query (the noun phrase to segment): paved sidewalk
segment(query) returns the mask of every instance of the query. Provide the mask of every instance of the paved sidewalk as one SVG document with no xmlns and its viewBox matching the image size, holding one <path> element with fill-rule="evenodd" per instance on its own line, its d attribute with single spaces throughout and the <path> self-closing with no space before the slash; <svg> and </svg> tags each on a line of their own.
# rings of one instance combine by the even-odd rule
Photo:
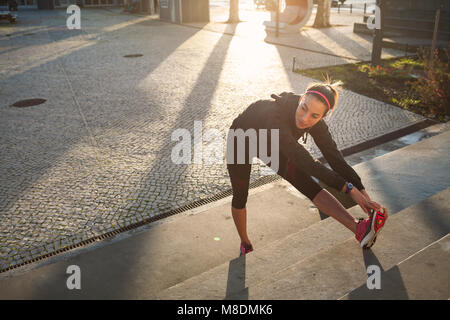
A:
<svg viewBox="0 0 450 320">
<path fill-rule="evenodd" d="M 270 12 L 263 10 L 258 10 L 240 9 L 240 23 L 230 24 L 223 23 L 228 19 L 228 8 L 222 7 L 210 7 L 210 23 L 184 23 L 187 25 L 216 32 L 230 34 L 249 39 L 262 41 L 283 46 L 298 48 L 330 56 L 328 61 L 324 58 L 304 59 L 303 51 L 297 56 L 298 68 L 312 68 L 335 64 L 353 63 L 359 61 L 371 61 L 372 40 L 372 36 L 353 33 L 353 24 L 356 22 L 361 22 L 363 18 L 363 12 L 355 12 L 351 14 L 347 12 L 338 13 L 333 9 L 330 15 L 330 21 L 334 28 L 325 28 L 321 29 L 313 28 L 315 17 L 315 9 L 305 27 L 300 30 L 300 32 L 286 34 L 280 33 L 278 38 L 273 34 L 266 34 L 263 24 L 264 21 L 270 20 Z M 392 49 L 387 48 L 383 49 L 382 57 L 386 58 L 404 55 L 404 52 Z"/>
<path fill-rule="evenodd" d="M 20 11 L 18 25 L 0 25 L 0 146 L 0 269 L 7 268 L 87 239 L 129 225 L 231 188 L 224 163 L 212 165 L 176 165 L 169 159 L 175 142 L 170 138 L 173 131 L 182 127 L 193 133 L 194 121 L 203 121 L 203 129 L 215 128 L 225 133 L 234 118 L 251 102 L 285 91 L 302 92 L 312 79 L 291 72 L 293 56 L 305 67 L 342 63 L 342 58 L 280 46 L 274 46 L 263 41 L 161 22 L 152 17 L 127 15 L 101 9 L 82 9 L 82 31 L 67 30 L 65 26 L 66 11 Z M 329 123 L 339 148 L 345 148 L 421 121 L 423 117 L 387 104 L 344 90 L 340 104 Z M 17 100 L 42 97 L 47 100 L 43 105 L 26 108 L 9 107 Z M 261 168 L 257 164 L 252 171 L 252 181 L 261 176 Z M 311 140 L 306 146 L 316 157 L 320 155 Z M 143 54 L 141 58 L 127 59 L 122 56 L 137 53 Z"/>
</svg>

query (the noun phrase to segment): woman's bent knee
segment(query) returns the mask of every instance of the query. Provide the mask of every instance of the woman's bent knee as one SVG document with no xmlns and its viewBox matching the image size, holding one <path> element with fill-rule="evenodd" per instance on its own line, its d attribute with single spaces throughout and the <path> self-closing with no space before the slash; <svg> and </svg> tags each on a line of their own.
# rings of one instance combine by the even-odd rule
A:
<svg viewBox="0 0 450 320">
<path fill-rule="evenodd" d="M 244 193 L 246 194 L 235 195 L 233 196 L 232 203 L 232 208 L 239 210 L 245 209 L 247 200 L 248 193 Z"/>
<path fill-rule="evenodd" d="M 322 188 L 322 189 L 315 194 L 312 198 L 310 198 L 313 203 L 316 204 L 323 198 L 324 193 L 328 193 L 328 191 L 327 190 Z"/>
<path fill-rule="evenodd" d="M 246 207 L 245 206 L 242 208 L 235 208 L 233 205 L 232 207 L 232 212 L 234 213 L 238 213 L 246 211 Z"/>
</svg>

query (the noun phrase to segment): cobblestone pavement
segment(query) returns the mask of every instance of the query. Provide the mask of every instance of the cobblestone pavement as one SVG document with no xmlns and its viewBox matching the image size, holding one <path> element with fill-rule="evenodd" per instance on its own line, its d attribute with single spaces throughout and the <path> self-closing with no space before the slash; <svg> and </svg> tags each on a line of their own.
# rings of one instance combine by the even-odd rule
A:
<svg viewBox="0 0 450 320">
<path fill-rule="evenodd" d="M 338 63 L 333 57 L 290 48 L 271 45 L 261 41 L 160 22 L 151 17 L 127 15 L 100 9 L 82 9 L 82 30 L 67 30 L 65 26 L 65 11 L 20 11 L 18 25 L 1 24 L 0 29 L 0 259 L 0 269 L 5 268 L 153 216 L 229 189 L 230 185 L 225 164 L 203 165 L 176 165 L 169 159 L 175 142 L 170 137 L 175 129 L 184 128 L 193 133 L 194 120 L 202 121 L 204 129 L 213 128 L 221 130 L 223 136 L 234 118 L 251 102 L 284 91 L 302 92 L 312 80 L 290 71 L 293 56 L 322 65 Z M 357 94 L 344 90 L 339 107 L 328 121 L 339 148 L 344 148 L 422 120 L 420 116 Z M 48 99 L 44 104 L 26 108 L 10 107 L 13 102 L 31 98 Z M 264 170 L 257 164 L 252 170 L 252 180 L 258 178 Z M 314 156 L 321 155 L 309 140 L 307 146 Z M 127 54 L 144 54 L 138 58 L 123 58 Z"/>
</svg>

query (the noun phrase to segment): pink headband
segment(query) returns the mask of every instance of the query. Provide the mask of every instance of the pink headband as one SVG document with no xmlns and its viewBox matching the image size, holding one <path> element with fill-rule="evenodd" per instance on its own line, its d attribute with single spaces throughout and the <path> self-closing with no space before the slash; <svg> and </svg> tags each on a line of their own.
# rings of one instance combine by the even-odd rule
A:
<svg viewBox="0 0 450 320">
<path fill-rule="evenodd" d="M 319 95 L 324 98 L 324 99 L 327 103 L 330 111 L 330 108 L 331 110 L 330 104 L 327 98 L 321 93 L 317 91 L 311 90 L 310 90 L 305 93 L 315 93 Z"/>
</svg>

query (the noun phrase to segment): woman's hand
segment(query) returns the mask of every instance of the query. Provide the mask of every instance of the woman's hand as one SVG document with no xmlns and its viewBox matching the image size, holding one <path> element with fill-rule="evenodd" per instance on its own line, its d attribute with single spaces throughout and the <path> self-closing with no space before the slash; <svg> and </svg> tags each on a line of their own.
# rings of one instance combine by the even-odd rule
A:
<svg viewBox="0 0 450 320">
<path fill-rule="evenodd" d="M 362 192 L 355 188 L 353 188 L 349 193 L 351 197 L 363 210 L 366 214 L 370 215 L 371 210 L 373 210 L 377 211 L 382 210 L 382 206 L 376 202 L 375 201 L 371 201 L 366 192 L 364 190 L 365 196 Z"/>
</svg>

